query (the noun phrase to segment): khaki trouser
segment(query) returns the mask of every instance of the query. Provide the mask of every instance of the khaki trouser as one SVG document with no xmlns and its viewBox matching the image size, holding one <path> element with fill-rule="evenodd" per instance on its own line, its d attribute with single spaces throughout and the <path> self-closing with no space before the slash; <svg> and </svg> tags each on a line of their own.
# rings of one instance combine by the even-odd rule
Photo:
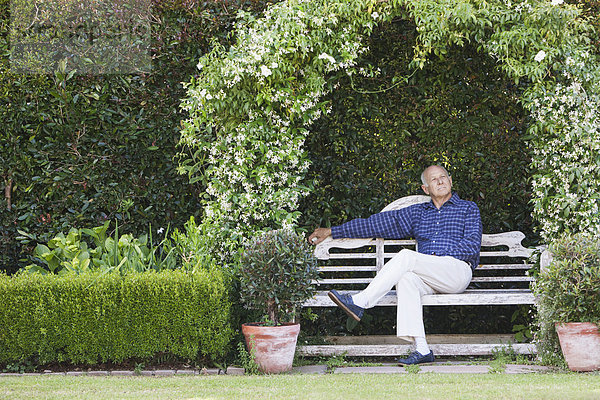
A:
<svg viewBox="0 0 600 400">
<path fill-rule="evenodd" d="M 397 290 L 397 336 L 406 340 L 412 341 L 414 337 L 425 337 L 425 331 L 423 322 L 421 297 L 428 294 L 439 293 L 461 293 L 466 289 L 472 279 L 472 270 L 468 263 L 449 256 L 443 257 L 418 253 L 412 250 L 404 249 L 386 263 L 365 290 L 353 296 L 354 304 L 364 308 L 370 308 L 375 306 L 381 298 L 395 286 Z"/>
</svg>

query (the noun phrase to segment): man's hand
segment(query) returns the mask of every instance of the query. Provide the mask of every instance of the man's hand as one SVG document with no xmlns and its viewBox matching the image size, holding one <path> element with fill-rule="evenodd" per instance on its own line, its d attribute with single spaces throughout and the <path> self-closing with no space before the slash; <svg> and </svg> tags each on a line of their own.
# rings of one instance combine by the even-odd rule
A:
<svg viewBox="0 0 600 400">
<path fill-rule="evenodd" d="M 320 243 L 325 240 L 325 239 L 331 235 L 331 229 L 329 228 L 317 228 L 308 238 L 309 243 L 316 245 Z"/>
</svg>

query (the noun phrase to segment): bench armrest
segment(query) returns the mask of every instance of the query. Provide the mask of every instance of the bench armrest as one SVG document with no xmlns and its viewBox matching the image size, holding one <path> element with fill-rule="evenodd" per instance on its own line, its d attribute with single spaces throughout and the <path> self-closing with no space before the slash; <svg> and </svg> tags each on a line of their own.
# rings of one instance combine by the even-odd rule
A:
<svg viewBox="0 0 600 400">
<path fill-rule="evenodd" d="M 545 273 L 553 259 L 553 255 L 550 250 L 546 248 L 541 254 L 540 257 L 540 271 L 541 273 Z"/>
<path fill-rule="evenodd" d="M 334 248 L 353 249 L 358 248 L 369 245 L 375 245 L 377 240 L 369 238 L 351 239 L 350 238 L 334 239 L 330 236 L 316 246 L 314 253 L 317 258 L 322 260 L 326 260 L 330 259 L 329 249 Z"/>
</svg>

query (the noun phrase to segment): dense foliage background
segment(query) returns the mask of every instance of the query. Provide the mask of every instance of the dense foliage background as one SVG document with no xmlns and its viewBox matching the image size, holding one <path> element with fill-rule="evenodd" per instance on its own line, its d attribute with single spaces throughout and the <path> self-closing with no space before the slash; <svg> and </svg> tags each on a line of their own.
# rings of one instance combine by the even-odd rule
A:
<svg viewBox="0 0 600 400">
<path fill-rule="evenodd" d="M 10 0 L 0 0 L 0 164 L 4 193 L 0 214 L 0 269 L 13 272 L 25 263 L 19 261 L 34 249 L 17 242 L 18 229 L 31 233 L 43 241 L 71 227 L 99 226 L 106 220 L 118 220 L 123 231 L 140 234 L 152 228 L 180 227 L 192 215 L 199 216 L 203 187 L 200 182 L 189 184 L 186 177 L 176 174 L 179 131 L 182 115 L 178 105 L 185 94 L 181 84 L 197 73 L 196 60 L 210 48 L 212 38 L 226 44 L 238 9 L 259 13 L 273 1 L 154 1 L 152 11 L 152 73 L 132 75 L 21 75 L 11 72 L 9 58 Z M 415 34 L 414 26 L 405 21 L 397 21 L 379 28 L 371 38 L 369 60 L 382 71 L 376 79 L 339 77 L 339 87 L 330 97 L 332 112 L 318 121 L 307 144 L 313 161 L 311 175 L 318 180 L 315 190 L 302 206 L 302 222 L 309 229 L 315 226 L 333 224 L 378 211 L 392 199 L 419 191 L 418 171 L 429 162 L 449 162 L 458 193 L 480 204 L 486 232 L 521 228 L 532 238 L 528 184 L 528 150 L 523 132 L 524 114 L 516 101 L 519 89 L 503 79 L 490 59 L 477 55 L 475 48 L 461 48 L 412 76 L 410 83 L 393 86 L 392 77 L 406 73 Z M 579 2 L 595 27 L 600 28 L 600 1 L 588 0 Z"/>
<path fill-rule="evenodd" d="M 182 83 L 197 75 L 196 62 L 213 46 L 212 39 L 226 45 L 239 9 L 257 14 L 276 1 L 250 0 L 154 0 L 152 11 L 152 71 L 127 75 L 84 75 L 57 72 L 53 75 L 21 75 L 11 71 L 9 57 L 10 0 L 0 0 L 0 184 L 4 189 L 0 209 L 0 269 L 11 273 L 28 263 L 36 242 L 45 242 L 61 231 L 102 225 L 106 221 L 118 220 L 120 232 L 138 234 L 182 226 L 192 216 L 201 221 L 201 207 L 205 192 L 202 181 L 191 183 L 177 172 L 181 120 L 186 117 L 179 107 L 186 94 Z M 301 224 L 308 230 L 372 214 L 396 198 L 420 192 L 419 171 L 434 161 L 449 164 L 457 192 L 464 198 L 474 200 L 481 208 L 485 233 L 516 229 L 524 231 L 533 245 L 537 235 L 531 219 L 530 152 L 525 131 L 526 115 L 517 101 L 526 81 L 517 85 L 506 80 L 493 60 L 469 46 L 454 49 L 446 56 L 431 60 L 425 69 L 415 72 L 407 83 L 392 78 L 406 75 L 416 34 L 413 23 L 400 19 L 378 26 L 369 40 L 370 52 L 364 56 L 381 71 L 375 78 L 337 76 L 338 86 L 326 99 L 332 110 L 315 123 L 306 144 L 312 163 L 309 178 L 316 180 L 312 194 L 301 203 Z M 579 2 L 596 28 L 600 29 L 600 1 L 584 0 Z M 449 325 L 466 324 L 462 312 L 451 313 Z M 21 230 L 37 239 L 27 243 L 18 240 Z M 504 318 L 508 330 L 511 324 L 509 309 Z M 478 331 L 485 329 L 472 324 L 469 328 Z M 595 45 L 600 53 L 600 39 Z"/>
<path fill-rule="evenodd" d="M 202 74 L 191 83 L 184 106 L 191 112 L 183 131 L 183 141 L 201 156 L 188 159 L 187 169 L 209 183 L 206 225 L 228 249 L 214 249 L 217 254 L 234 258 L 236 245 L 260 228 L 297 221 L 296 202 L 306 191 L 297 181 L 305 178 L 305 160 L 311 158 L 316 185 L 307 181 L 312 196 L 305 202 L 303 225 L 328 225 L 374 212 L 399 195 L 414 193 L 419 184 L 415 176 L 432 161 L 450 165 L 463 196 L 481 203 L 487 232 L 517 228 L 529 234 L 530 244 L 536 240 L 529 216 L 534 206 L 546 241 L 562 229 L 596 229 L 595 194 L 574 180 L 585 175 L 589 182 L 597 183 L 595 155 L 573 137 L 583 136 L 582 142 L 596 144 L 595 96 L 599 71 L 589 52 L 588 25 L 579 20 L 579 11 L 560 0 L 511 3 L 397 1 L 375 8 L 375 2 L 357 1 L 315 2 L 288 2 L 273 8 L 261 20 L 246 16 L 240 23 L 235 47 L 220 49 L 201 59 Z M 287 144 L 303 142 L 310 131 L 309 154 L 284 152 Z M 371 37 L 371 50 L 363 53 L 363 34 Z M 378 74 L 363 74 L 359 66 L 373 67 Z M 417 28 L 391 17 L 416 20 Z M 522 106 L 534 121 L 524 121 Z M 572 208 L 577 211 L 577 218 L 568 218 Z M 577 110 L 577 104 L 588 104 L 587 109 Z M 317 118 L 323 110 L 332 117 Z M 417 45 L 413 46 L 416 29 L 419 33 Z M 414 49 L 416 58 L 406 67 Z M 537 171 L 528 171 L 533 162 Z M 515 86 L 506 83 L 507 75 Z M 536 190 L 532 197 L 530 183 Z M 416 66 L 425 70 L 410 71 Z"/>
<path fill-rule="evenodd" d="M 203 1 L 153 0 L 151 53 L 153 61 L 152 72 L 126 75 L 82 75 L 78 74 L 26 75 L 12 73 L 9 58 L 10 0 L 0 0 L 0 186 L 4 187 L 0 210 L 0 270 L 13 272 L 26 263 L 19 261 L 30 254 L 35 244 L 24 246 L 18 242 L 19 230 L 33 234 L 43 243 L 60 231 L 67 233 L 71 227 L 89 227 L 102 225 L 105 220 L 118 220 L 122 232 L 147 233 L 150 225 L 155 232 L 160 228 L 179 227 L 193 215 L 199 215 L 203 188 L 201 184 L 189 184 L 187 178 L 176 173 L 180 122 L 182 118 L 179 105 L 184 93 L 182 83 L 197 73 L 196 64 L 199 57 L 210 48 L 212 39 L 226 43 L 238 9 L 260 12 L 271 1 Z"/>
</svg>

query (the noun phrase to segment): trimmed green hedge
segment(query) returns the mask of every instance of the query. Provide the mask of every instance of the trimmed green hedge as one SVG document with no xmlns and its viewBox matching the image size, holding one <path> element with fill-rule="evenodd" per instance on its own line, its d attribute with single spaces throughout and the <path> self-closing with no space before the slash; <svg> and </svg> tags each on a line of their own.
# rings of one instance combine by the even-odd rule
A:
<svg viewBox="0 0 600 400">
<path fill-rule="evenodd" d="M 56 362 L 91 365 L 102 362 L 122 362 L 130 359 L 147 360 L 154 356 L 167 353 L 177 357 L 195 360 L 201 357 L 215 359 L 225 356 L 233 333 L 230 324 L 230 304 L 227 291 L 228 283 L 222 272 L 214 270 L 193 272 L 171 271 L 139 273 L 122 276 L 118 274 L 93 274 L 53 276 L 31 275 L 0 276 L 0 364 L 29 360 L 41 365 Z"/>
</svg>

